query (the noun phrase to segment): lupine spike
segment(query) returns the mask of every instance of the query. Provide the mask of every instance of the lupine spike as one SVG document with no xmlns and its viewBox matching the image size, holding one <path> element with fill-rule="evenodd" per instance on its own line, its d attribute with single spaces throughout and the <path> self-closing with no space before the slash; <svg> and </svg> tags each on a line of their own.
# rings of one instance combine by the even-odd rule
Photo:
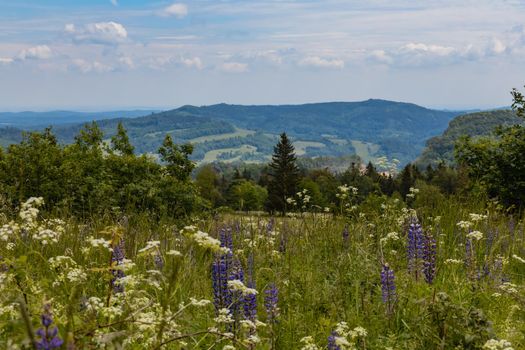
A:
<svg viewBox="0 0 525 350">
<path fill-rule="evenodd" d="M 111 285 L 114 293 L 124 293 L 124 286 L 118 281 L 126 276 L 124 272 L 121 268 L 114 268 L 124 264 L 125 255 L 124 242 L 124 238 L 121 238 L 119 242 L 114 246 L 111 259 L 112 263 L 112 267 L 111 271 L 113 276 L 111 281 Z"/>
<path fill-rule="evenodd" d="M 409 226 L 407 237 L 407 255 L 408 269 L 409 273 L 413 275 L 417 281 L 423 268 L 422 264 L 424 252 L 424 236 L 422 228 L 420 224 L 418 223 L 416 218 L 413 218 Z"/>
<path fill-rule="evenodd" d="M 349 238 L 349 231 L 348 224 L 345 224 L 344 228 L 342 232 L 343 243 L 345 247 L 348 246 Z"/>
<path fill-rule="evenodd" d="M 247 319 L 251 321 L 255 321 L 257 317 L 257 299 L 255 294 L 248 294 L 243 297 L 244 305 L 244 315 L 245 319 Z M 247 279 L 247 287 L 249 288 L 256 289 L 256 285 L 253 270 L 254 261 L 253 254 L 250 254 L 248 258 Z"/>
<path fill-rule="evenodd" d="M 393 313 L 396 300 L 397 300 L 396 291 L 395 278 L 393 270 L 389 266 L 386 262 L 382 267 L 381 275 L 382 295 L 382 299 L 385 304 L 387 308 L 387 314 L 390 315 Z"/>
<path fill-rule="evenodd" d="M 36 331 L 36 335 L 40 338 L 36 342 L 36 348 L 39 350 L 48 350 L 60 348 L 63 344 L 63 340 L 58 336 L 58 329 L 56 326 L 52 326 L 53 321 L 50 304 L 44 304 L 44 311 L 41 316 L 41 321 L 42 327 Z"/>
<path fill-rule="evenodd" d="M 436 260 L 437 250 L 436 241 L 430 233 L 427 233 L 424 237 L 423 266 L 423 271 L 425 280 L 428 284 L 432 284 L 435 277 L 436 269 Z"/>
<path fill-rule="evenodd" d="M 328 338 L 327 350 L 341 350 L 341 348 L 336 342 L 336 338 L 339 336 L 337 332 L 333 330 Z"/>
<path fill-rule="evenodd" d="M 279 299 L 278 295 L 279 295 L 278 289 L 274 283 L 271 283 L 265 291 L 264 304 L 266 311 L 269 324 L 270 323 L 276 323 L 278 319 L 279 315 L 278 301 Z"/>
</svg>

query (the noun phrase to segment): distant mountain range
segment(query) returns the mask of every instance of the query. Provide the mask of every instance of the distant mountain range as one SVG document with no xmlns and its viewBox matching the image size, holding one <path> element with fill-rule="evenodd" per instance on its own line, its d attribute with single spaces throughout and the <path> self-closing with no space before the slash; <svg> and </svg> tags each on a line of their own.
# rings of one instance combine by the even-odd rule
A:
<svg viewBox="0 0 525 350">
<path fill-rule="evenodd" d="M 432 110 L 414 104 L 379 100 L 369 100 L 360 102 L 338 102 L 271 106 L 250 106 L 221 104 L 201 107 L 185 106 L 173 110 L 156 113 L 149 111 L 132 111 L 90 114 L 67 112 L 30 113 L 25 121 L 21 113 L 16 117 L 12 114 L 0 113 L 0 122 L 11 126 L 0 129 L 0 143 L 4 145 L 20 141 L 20 130 L 42 129 L 42 125 L 51 124 L 60 142 L 71 143 L 85 121 L 97 119 L 108 140 L 114 134 L 118 122 L 122 122 L 127 129 L 131 140 L 139 153 L 155 153 L 166 134 L 170 134 L 177 143 L 190 142 L 195 145 L 194 160 L 201 162 L 224 161 L 229 162 L 236 161 L 259 162 L 268 160 L 280 133 L 285 132 L 291 136 L 299 156 L 336 156 L 356 154 L 366 161 L 385 156 L 391 159 L 396 158 L 404 163 L 414 160 L 424 148 L 426 140 L 442 133 L 447 127 L 449 122 L 462 112 Z M 138 117 L 132 113 L 147 114 Z M 117 115 L 117 119 L 106 119 Z"/>
<path fill-rule="evenodd" d="M 127 110 L 125 111 L 93 112 L 56 111 L 44 112 L 33 112 L 29 111 L 19 112 L 0 112 L 0 126 L 9 126 L 17 128 L 32 128 L 45 127 L 51 125 L 57 125 L 88 122 L 95 120 L 118 118 L 128 118 L 142 116 L 156 112 L 159 110 Z"/>
<path fill-rule="evenodd" d="M 466 135 L 473 137 L 490 136 L 499 125 L 508 126 L 518 124 L 523 124 L 523 119 L 517 117 L 513 111 L 507 109 L 473 113 L 462 115 L 452 120 L 447 128 L 442 135 L 434 137 L 428 140 L 426 146 L 421 155 L 416 162 L 422 166 L 430 164 L 434 166 L 442 162 L 449 165 L 454 164 L 454 147 L 455 143 L 461 136 Z"/>
</svg>

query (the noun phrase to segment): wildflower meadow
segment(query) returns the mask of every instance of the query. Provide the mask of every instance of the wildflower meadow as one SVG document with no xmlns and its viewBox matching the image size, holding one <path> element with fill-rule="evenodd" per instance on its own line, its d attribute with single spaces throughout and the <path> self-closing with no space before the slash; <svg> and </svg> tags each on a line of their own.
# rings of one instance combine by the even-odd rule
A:
<svg viewBox="0 0 525 350">
<path fill-rule="evenodd" d="M 375 196 L 357 205 L 345 204 L 339 212 L 297 211 L 284 217 L 226 214 L 181 220 L 154 221 L 145 215 L 126 216 L 117 213 L 83 220 L 42 211 L 43 199 L 28 198 L 17 212 L 3 211 L 0 232 L 0 348 L 5 349 L 377 349 L 525 349 L 525 247 L 523 222 L 511 216 L 496 204 L 479 202 L 466 205 L 452 197 L 431 205 L 408 205 L 395 197 Z M 342 187 L 342 198 L 352 198 L 352 191 Z M 422 196 L 414 188 L 412 197 Z"/>
</svg>

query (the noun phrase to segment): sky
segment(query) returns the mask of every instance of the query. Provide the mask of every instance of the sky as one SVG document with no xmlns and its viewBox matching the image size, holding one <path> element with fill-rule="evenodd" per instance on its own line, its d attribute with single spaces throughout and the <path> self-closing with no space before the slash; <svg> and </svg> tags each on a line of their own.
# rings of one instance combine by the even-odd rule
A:
<svg viewBox="0 0 525 350">
<path fill-rule="evenodd" d="M 510 89 L 525 85 L 525 0 L 265 0 L 197 0 L 184 2 L 124 0 L 16 0 L 0 0 L 0 111 L 72 109 L 93 110 L 144 108 L 170 109 L 183 105 L 207 105 L 222 102 L 240 104 L 289 104 L 332 101 L 354 101 L 378 98 L 416 103 L 428 107 L 446 109 L 490 108 L 511 105 Z"/>
</svg>

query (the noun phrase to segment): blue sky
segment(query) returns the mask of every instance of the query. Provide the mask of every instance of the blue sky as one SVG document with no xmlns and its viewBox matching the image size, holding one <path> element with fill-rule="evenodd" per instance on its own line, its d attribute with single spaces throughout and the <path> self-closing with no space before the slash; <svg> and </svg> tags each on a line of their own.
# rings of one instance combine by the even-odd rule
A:
<svg viewBox="0 0 525 350">
<path fill-rule="evenodd" d="M 265 0 L 200 0 L 192 1 L 86 0 L 12 1 L 0 0 L 0 110 L 31 110 L 72 109 L 95 110 L 144 107 L 169 108 L 187 104 L 202 105 L 222 102 L 249 104 L 274 104 L 328 101 L 350 101 L 378 98 L 406 101 L 437 108 L 485 108 L 510 104 L 510 88 L 525 85 L 525 1 L 517 0 L 322 0 Z"/>
</svg>

